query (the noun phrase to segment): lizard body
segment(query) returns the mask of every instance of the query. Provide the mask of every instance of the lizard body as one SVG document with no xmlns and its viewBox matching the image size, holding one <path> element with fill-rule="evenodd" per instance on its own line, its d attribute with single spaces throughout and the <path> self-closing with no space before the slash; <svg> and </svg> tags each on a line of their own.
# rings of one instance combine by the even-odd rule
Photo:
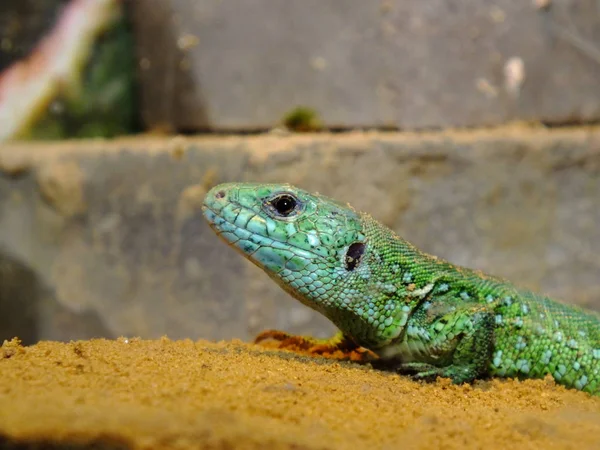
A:
<svg viewBox="0 0 600 450">
<path fill-rule="evenodd" d="M 456 384 L 490 376 L 526 378 L 541 378 L 549 374 L 560 384 L 600 396 L 600 318 L 598 314 L 565 304 L 517 287 L 505 280 L 453 264 L 422 252 L 368 215 L 356 211 L 349 205 L 284 184 L 229 183 L 216 186 L 207 194 L 203 207 L 205 217 L 215 232 L 252 262 L 260 267 L 290 295 L 324 315 L 339 328 L 340 334 L 325 343 L 326 347 L 360 346 L 373 351 L 386 366 L 417 379 L 450 378 Z M 273 330 L 265 335 L 282 340 L 290 335 Z M 317 340 L 304 338 L 313 345 Z"/>
</svg>

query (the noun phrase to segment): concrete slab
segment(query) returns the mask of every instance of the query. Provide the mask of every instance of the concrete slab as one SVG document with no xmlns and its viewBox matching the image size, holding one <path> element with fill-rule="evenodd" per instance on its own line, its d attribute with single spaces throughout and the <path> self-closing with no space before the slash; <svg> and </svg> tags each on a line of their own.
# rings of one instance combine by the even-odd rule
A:
<svg viewBox="0 0 600 450">
<path fill-rule="evenodd" d="M 600 309 L 600 129 L 563 129 L 501 128 L 497 130 L 411 134 L 373 133 L 235 136 L 161 139 L 141 137 L 112 141 L 76 141 L 52 144 L 13 144 L 0 147 L 0 287 L 0 317 L 9 315 L 25 324 L 19 334 L 36 339 L 67 339 L 122 335 L 155 338 L 165 334 L 173 338 L 246 339 L 265 328 L 281 328 L 294 332 L 326 336 L 334 330 L 326 320 L 287 296 L 261 272 L 218 240 L 203 220 L 200 207 L 205 192 L 216 183 L 230 181 L 285 181 L 346 201 L 370 213 L 422 249 L 459 264 L 479 268 L 568 301 Z"/>
<path fill-rule="evenodd" d="M 387 127 L 415 129 L 498 124 L 513 120 L 528 120 L 552 123 L 579 123 L 600 120 L 600 6 L 596 0 L 568 0 L 548 2 L 501 0 L 432 1 L 408 0 L 363 1 L 303 0 L 276 2 L 269 0 L 220 1 L 214 0 L 148 0 L 132 4 L 140 71 L 142 116 L 147 127 L 177 130 L 237 130 L 268 129 L 280 123 L 288 112 L 301 105 L 313 109 L 326 127 Z"/>
</svg>

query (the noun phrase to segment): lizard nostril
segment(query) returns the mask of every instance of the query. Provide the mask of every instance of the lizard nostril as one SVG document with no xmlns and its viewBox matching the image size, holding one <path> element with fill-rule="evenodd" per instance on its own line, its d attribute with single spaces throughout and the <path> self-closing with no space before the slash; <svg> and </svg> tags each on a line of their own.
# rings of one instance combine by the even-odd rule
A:
<svg viewBox="0 0 600 450">
<path fill-rule="evenodd" d="M 224 190 L 222 190 L 218 191 L 215 195 L 215 196 L 217 199 L 221 199 L 225 197 L 226 194 Z"/>
</svg>

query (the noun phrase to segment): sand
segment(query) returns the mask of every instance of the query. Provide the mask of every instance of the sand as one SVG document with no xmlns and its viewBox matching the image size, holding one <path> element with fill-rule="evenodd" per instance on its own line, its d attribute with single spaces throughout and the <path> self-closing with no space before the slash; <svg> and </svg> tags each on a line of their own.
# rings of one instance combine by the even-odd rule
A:
<svg viewBox="0 0 600 450">
<path fill-rule="evenodd" d="M 517 449 L 600 448 L 600 399 L 555 385 L 551 380 L 521 381 L 484 381 L 474 385 L 452 386 L 445 380 L 424 384 L 352 362 L 315 357 L 236 342 L 121 339 L 115 340 L 94 340 L 69 343 L 43 342 L 30 347 L 22 347 L 15 341 L 5 342 L 0 351 L 0 448 L 26 448 L 44 444 L 56 448 L 190 448 L 243 449 L 247 448 L 340 449 L 358 448 L 379 449 L 482 449 L 505 448 Z"/>
</svg>

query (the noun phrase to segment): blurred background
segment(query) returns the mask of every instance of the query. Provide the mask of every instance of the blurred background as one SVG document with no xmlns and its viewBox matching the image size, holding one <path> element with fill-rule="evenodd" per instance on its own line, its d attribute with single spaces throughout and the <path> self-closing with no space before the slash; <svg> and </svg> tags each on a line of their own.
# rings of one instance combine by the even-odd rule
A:
<svg viewBox="0 0 600 450">
<path fill-rule="evenodd" d="M 332 196 L 367 211 L 419 247 L 455 263 L 482 269 L 565 301 L 600 310 L 600 2 L 596 0 L 343 0 L 241 0 L 3 0 L 0 5 L 0 341 L 18 336 L 26 345 L 45 338 L 62 340 L 125 336 L 224 339 L 249 339 L 264 328 L 282 328 L 294 333 L 328 336 L 334 329 L 326 320 L 290 298 L 257 269 L 218 241 L 202 219 L 200 205 L 208 188 L 225 181 L 287 182 Z"/>
</svg>

